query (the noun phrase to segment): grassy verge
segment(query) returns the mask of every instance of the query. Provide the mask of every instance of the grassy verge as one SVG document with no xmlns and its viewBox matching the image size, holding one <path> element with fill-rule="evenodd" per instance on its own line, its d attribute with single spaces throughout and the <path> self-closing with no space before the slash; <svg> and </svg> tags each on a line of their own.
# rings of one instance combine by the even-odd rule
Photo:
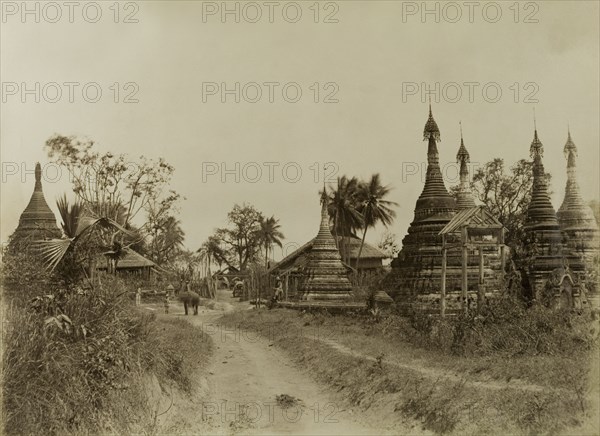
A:
<svg viewBox="0 0 600 436">
<path fill-rule="evenodd" d="M 126 283 L 115 277 L 103 277 L 102 285 L 90 290 L 76 288 L 54 289 L 21 289 L 29 294 L 27 298 L 3 299 L 4 317 L 7 322 L 3 330 L 2 382 L 3 386 L 3 434 L 65 434 L 148 433 L 154 430 L 157 414 L 156 394 L 151 389 L 152 380 L 164 391 L 175 389 L 191 395 L 194 391 L 197 375 L 206 363 L 212 346 L 199 329 L 186 322 L 148 315 L 135 308 L 129 298 Z"/>
<path fill-rule="evenodd" d="M 340 401 L 347 406 L 362 409 L 378 426 L 389 427 L 416 421 L 425 429 L 437 433 L 466 434 L 496 433 L 509 434 L 556 433 L 597 434 L 597 405 L 590 401 L 590 391 L 598 379 L 590 371 L 590 356 L 598 351 L 597 344 L 591 348 L 579 345 L 580 349 L 566 354 L 549 350 L 543 353 L 494 351 L 482 346 L 480 356 L 475 349 L 458 352 L 450 346 L 434 346 L 438 342 L 429 338 L 442 335 L 438 330 L 423 335 L 411 325 L 411 321 L 392 316 L 375 319 L 371 317 L 303 313 L 289 310 L 239 312 L 225 315 L 221 323 L 258 332 L 286 351 L 293 359 L 338 393 Z M 358 354 L 346 353 L 332 347 L 330 343 L 338 343 Z M 507 381 L 516 388 L 504 387 Z M 538 389 L 527 389 L 534 383 Z"/>
</svg>

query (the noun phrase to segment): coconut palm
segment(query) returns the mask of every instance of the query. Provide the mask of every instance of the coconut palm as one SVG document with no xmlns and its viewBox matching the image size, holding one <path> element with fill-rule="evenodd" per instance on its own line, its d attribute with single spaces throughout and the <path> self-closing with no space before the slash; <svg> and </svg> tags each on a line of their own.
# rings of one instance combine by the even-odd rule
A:
<svg viewBox="0 0 600 436">
<path fill-rule="evenodd" d="M 356 177 L 349 178 L 345 176 L 338 177 L 336 189 L 331 190 L 329 197 L 328 211 L 332 226 L 332 231 L 335 237 L 337 243 L 339 237 L 339 248 L 345 262 L 347 263 L 348 254 L 345 246 L 344 237 L 349 236 L 355 236 L 358 229 L 361 229 L 363 224 L 363 218 L 358 209 L 359 203 L 358 198 L 360 183 Z"/>
<path fill-rule="evenodd" d="M 259 234 L 265 253 L 265 266 L 268 270 L 268 256 L 274 244 L 282 248 L 282 241 L 285 237 L 280 230 L 281 227 L 278 220 L 273 216 L 269 218 L 260 217 L 260 224 Z"/>
<path fill-rule="evenodd" d="M 359 201 L 359 205 L 358 209 L 362 216 L 363 226 L 363 233 L 361 243 L 356 261 L 356 268 L 358 268 L 358 264 L 361 256 L 368 228 L 373 227 L 380 222 L 386 227 L 391 224 L 396 215 L 395 211 L 390 208 L 399 204 L 384 199 L 389 193 L 391 189 L 390 186 L 382 186 L 379 174 L 373 174 L 369 181 L 360 184 L 357 197 Z"/>
</svg>

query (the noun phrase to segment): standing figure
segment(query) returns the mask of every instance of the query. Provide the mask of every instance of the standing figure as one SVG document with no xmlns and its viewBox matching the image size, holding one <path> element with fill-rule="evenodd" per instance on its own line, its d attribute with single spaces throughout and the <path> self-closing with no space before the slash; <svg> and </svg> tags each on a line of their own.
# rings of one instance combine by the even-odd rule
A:
<svg viewBox="0 0 600 436">
<path fill-rule="evenodd" d="M 166 291 L 164 300 L 164 304 L 165 314 L 168 314 L 169 312 L 169 305 L 170 295 L 169 291 Z"/>
<path fill-rule="evenodd" d="M 283 291 L 282 282 L 279 276 L 276 277 L 275 288 L 275 293 L 274 291 L 276 301 L 281 301 L 283 298 Z"/>
<path fill-rule="evenodd" d="M 140 306 L 141 304 L 141 288 L 138 287 L 138 288 L 135 295 L 135 302 L 136 306 Z"/>
</svg>

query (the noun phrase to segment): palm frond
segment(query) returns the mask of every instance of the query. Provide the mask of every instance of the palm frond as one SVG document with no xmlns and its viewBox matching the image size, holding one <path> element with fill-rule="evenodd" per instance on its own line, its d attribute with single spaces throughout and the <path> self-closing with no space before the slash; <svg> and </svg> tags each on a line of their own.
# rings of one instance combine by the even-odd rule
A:
<svg viewBox="0 0 600 436">
<path fill-rule="evenodd" d="M 73 239 L 68 238 L 66 239 L 54 239 L 39 241 L 38 244 L 43 260 L 47 264 L 47 268 L 51 271 L 55 269 L 69 249 L 74 241 Z"/>
</svg>

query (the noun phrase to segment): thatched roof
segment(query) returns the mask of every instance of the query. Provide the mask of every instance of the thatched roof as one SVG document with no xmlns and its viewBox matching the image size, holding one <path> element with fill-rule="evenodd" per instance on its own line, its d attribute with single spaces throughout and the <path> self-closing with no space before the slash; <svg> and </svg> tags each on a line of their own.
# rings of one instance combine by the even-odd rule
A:
<svg viewBox="0 0 600 436">
<path fill-rule="evenodd" d="M 119 259 L 117 266 L 117 270 L 122 269 L 135 269 L 147 267 L 156 267 L 156 264 L 152 261 L 148 259 L 131 249 L 125 249 L 126 254 L 123 258 Z M 99 259 L 98 268 L 101 269 L 106 269 L 106 263 L 104 258 L 102 255 L 102 259 Z"/>
<path fill-rule="evenodd" d="M 305 265 L 307 254 L 311 249 L 315 239 L 311 240 L 299 248 L 271 267 L 268 271 L 280 271 L 299 268 Z M 348 257 L 351 265 L 353 265 L 357 258 L 361 243 L 361 239 L 347 236 L 342 238 L 348 252 Z M 361 260 L 366 259 L 383 259 L 387 257 L 383 252 L 365 241 L 361 255 Z M 337 236 L 338 246 L 340 246 L 341 237 Z"/>
</svg>

